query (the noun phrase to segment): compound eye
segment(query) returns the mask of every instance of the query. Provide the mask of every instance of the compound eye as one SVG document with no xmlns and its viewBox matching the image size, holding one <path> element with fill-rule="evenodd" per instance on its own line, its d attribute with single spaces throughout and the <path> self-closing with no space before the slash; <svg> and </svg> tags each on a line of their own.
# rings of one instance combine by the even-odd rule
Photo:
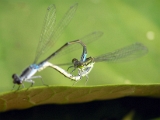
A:
<svg viewBox="0 0 160 120">
<path fill-rule="evenodd" d="M 16 74 L 14 74 L 12 75 L 13 81 L 13 83 L 16 84 L 21 84 L 22 82 Z"/>
<path fill-rule="evenodd" d="M 12 76 L 13 80 L 16 76 L 16 74 L 13 74 Z"/>
<path fill-rule="evenodd" d="M 72 62 L 73 64 L 78 61 L 75 57 L 73 60 L 72 58 Z"/>
</svg>

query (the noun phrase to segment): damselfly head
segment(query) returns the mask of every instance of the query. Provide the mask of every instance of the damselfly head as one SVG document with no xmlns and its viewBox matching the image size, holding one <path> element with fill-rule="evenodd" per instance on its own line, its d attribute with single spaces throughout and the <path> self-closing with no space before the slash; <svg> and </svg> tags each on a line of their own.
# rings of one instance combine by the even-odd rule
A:
<svg viewBox="0 0 160 120">
<path fill-rule="evenodd" d="M 74 58 L 72 60 L 73 65 L 74 63 L 75 65 L 78 61 L 78 59 Z"/>
<path fill-rule="evenodd" d="M 15 84 L 19 84 L 18 85 L 22 84 L 22 82 L 17 74 L 13 74 L 12 76 L 14 85 Z"/>
<path fill-rule="evenodd" d="M 81 61 L 77 61 L 79 60 L 75 58 L 73 60 L 72 58 L 72 63 L 73 63 L 75 68 L 78 68 L 84 65 L 82 63 Z"/>
</svg>

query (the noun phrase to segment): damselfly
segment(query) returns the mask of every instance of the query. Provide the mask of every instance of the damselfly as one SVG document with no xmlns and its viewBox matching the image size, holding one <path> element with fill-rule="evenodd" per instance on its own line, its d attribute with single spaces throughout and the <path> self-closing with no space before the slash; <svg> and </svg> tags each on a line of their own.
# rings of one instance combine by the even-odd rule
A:
<svg viewBox="0 0 160 120">
<path fill-rule="evenodd" d="M 73 80 L 76 81 L 82 78 L 81 77 L 79 74 L 80 72 L 79 70 L 78 76 L 74 76 L 74 75 L 70 73 L 58 66 L 58 65 L 62 66 L 66 65 L 70 65 L 73 63 L 71 63 L 59 64 L 55 65 L 47 61 L 49 60 L 53 57 L 55 57 L 59 55 L 64 55 L 62 54 L 72 52 L 74 51 L 80 47 L 82 46 L 83 48 L 83 50 L 80 61 L 79 61 L 76 59 L 79 63 L 75 64 L 74 67 L 74 70 L 72 72 L 76 69 L 78 68 L 78 71 L 81 67 L 79 66 L 87 62 L 86 60 L 87 54 L 87 49 L 86 45 L 81 41 L 83 41 L 87 44 L 88 44 L 96 40 L 98 40 L 98 38 L 100 38 L 103 34 L 104 33 L 100 31 L 97 31 L 93 32 L 80 39 L 69 42 L 65 44 L 55 52 L 52 54 L 50 56 L 40 63 L 41 64 L 43 64 L 43 66 L 42 70 L 43 69 L 47 67 L 51 67 L 59 72 L 64 75 L 64 76 Z M 90 72 L 86 70 L 89 68 L 89 65 L 87 65 L 85 70 L 85 65 L 84 67 L 83 65 L 84 73 L 83 71 L 82 76 L 88 76 L 86 75 Z M 72 67 L 73 67 L 73 66 L 70 66 L 68 69 Z M 40 68 L 39 71 L 41 70 Z M 44 64 L 42 63 L 46 63 Z M 68 49 L 65 49 L 66 48 Z"/>
<path fill-rule="evenodd" d="M 68 63 L 55 65 L 52 64 L 51 67 L 52 67 L 61 73 L 66 77 L 75 81 L 75 83 L 79 81 L 82 77 L 86 76 L 87 77 L 86 82 L 88 81 L 88 75 L 93 68 L 95 62 L 104 62 L 102 61 L 111 62 L 124 62 L 133 60 L 137 58 L 141 57 L 147 53 L 148 51 L 147 47 L 146 47 L 141 43 L 136 43 L 117 50 L 113 52 L 111 52 L 101 55 L 97 57 L 89 57 L 84 60 L 86 61 L 78 61 L 75 57 L 72 61 L 74 69 L 77 69 L 78 67 L 78 75 L 76 76 L 74 76 L 70 73 L 69 73 L 58 66 L 64 65 L 68 65 L 72 63 Z M 82 40 L 83 43 L 88 42 Z"/>
<path fill-rule="evenodd" d="M 77 43 L 77 41 L 73 41 L 69 43 L 68 43 L 61 48 L 53 54 L 50 56 L 45 60 L 37 64 L 38 61 L 41 55 L 45 52 L 50 48 L 51 48 L 56 41 L 60 36 L 64 30 L 64 29 L 69 23 L 74 15 L 78 5 L 77 3 L 75 4 L 69 8 L 69 9 L 66 13 L 61 20 L 58 25 L 55 25 L 56 15 L 56 9 L 54 5 L 50 5 L 47 10 L 46 15 L 44 20 L 44 24 L 42 30 L 40 40 L 38 45 L 36 55 L 33 64 L 32 64 L 23 71 L 19 77 L 17 74 L 13 74 L 12 76 L 14 85 L 13 87 L 14 89 L 15 84 L 21 85 L 21 83 L 24 87 L 23 83 L 24 81 L 29 82 L 31 82 L 31 86 L 32 86 L 34 82 L 32 79 L 39 78 L 41 78 L 43 84 L 44 84 L 41 76 L 34 76 L 37 72 L 42 70 L 48 66 L 49 66 L 50 63 L 48 62 L 47 61 L 53 57 L 55 55 L 64 47 L 70 44 L 71 43 Z"/>
</svg>

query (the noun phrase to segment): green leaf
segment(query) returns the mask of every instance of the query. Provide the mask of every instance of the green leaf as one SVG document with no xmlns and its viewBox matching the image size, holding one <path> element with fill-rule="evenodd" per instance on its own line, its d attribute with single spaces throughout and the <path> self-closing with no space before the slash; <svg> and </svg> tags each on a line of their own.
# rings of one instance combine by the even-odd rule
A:
<svg viewBox="0 0 160 120">
<path fill-rule="evenodd" d="M 39 87 L 35 87 L 27 89 L 24 89 L 7 93 L 1 94 L 0 97 L 0 111 L 5 111 L 13 109 L 23 109 L 43 104 L 61 104 L 80 103 L 87 102 L 97 100 L 103 100 L 114 99 L 123 97 L 128 96 L 139 96 L 156 97 L 160 97 L 160 84 L 155 84 L 151 85 L 111 85 L 101 86 L 81 87 L 71 87 L 61 86 Z"/>
<path fill-rule="evenodd" d="M 46 84 L 53 85 L 56 86 L 44 87 L 35 87 L 39 85 L 38 80 L 37 80 L 33 88 L 28 89 L 23 89 L 18 91 L 6 92 L 11 89 L 13 85 L 11 75 L 14 73 L 20 74 L 22 70 L 33 62 L 35 53 L 39 38 L 46 10 L 47 7 L 51 4 L 55 4 L 57 9 L 57 22 L 73 2 L 74 1 L 69 1 L 65 4 L 59 0 L 60 1 L 41 1 L 37 2 L 33 1 L 22 1 L 17 0 L 13 1 L 0 1 L 1 15 L 0 20 L 0 70 L 1 76 L 0 83 L 0 111 L 5 111 L 13 109 L 23 109 L 44 104 L 48 104 L 53 103 L 58 104 L 81 103 L 96 100 L 116 99 L 121 97 L 130 96 L 137 96 L 160 97 L 160 61 L 160 19 L 159 15 L 160 7 L 160 3 L 158 0 L 150 1 L 134 1 L 130 0 L 116 1 L 104 1 L 100 0 L 80 1 L 76 14 L 68 27 L 60 39 L 56 43 L 51 50 L 46 53 L 42 58 L 43 59 L 50 55 L 54 51 L 60 47 L 66 42 L 80 38 L 91 32 L 98 30 L 103 31 L 104 33 L 103 37 L 96 42 L 89 45 L 87 45 L 88 51 L 88 56 L 97 56 L 137 42 L 140 42 L 149 48 L 149 52 L 146 56 L 131 62 L 118 64 L 100 63 L 95 63 L 95 66 L 89 75 L 89 80 L 86 87 L 78 87 L 84 85 L 84 80 L 80 81 L 74 87 L 68 86 L 73 84 L 66 78 L 52 69 L 46 69 L 38 74 L 42 76 Z M 82 50 L 77 54 L 67 54 L 65 58 L 50 61 L 54 63 L 71 61 L 75 57 L 80 57 Z"/>
</svg>

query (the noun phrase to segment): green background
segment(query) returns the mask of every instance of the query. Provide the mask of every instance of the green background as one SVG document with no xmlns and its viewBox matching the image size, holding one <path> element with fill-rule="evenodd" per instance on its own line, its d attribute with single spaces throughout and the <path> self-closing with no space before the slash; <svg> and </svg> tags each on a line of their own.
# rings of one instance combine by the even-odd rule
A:
<svg viewBox="0 0 160 120">
<path fill-rule="evenodd" d="M 105 33 L 101 38 L 87 46 L 88 50 L 88 56 L 97 56 L 131 44 L 139 41 L 149 48 L 149 53 L 143 57 L 130 62 L 122 63 L 99 63 L 95 64 L 94 68 L 89 75 L 89 80 L 86 86 L 91 87 L 97 85 L 125 85 L 129 84 L 146 85 L 154 84 L 158 86 L 160 75 L 159 76 L 160 66 L 159 62 L 160 58 L 159 52 L 160 46 L 159 42 L 160 20 L 159 14 L 160 8 L 160 4 L 159 0 L 146 1 L 146 0 L 137 1 L 133 0 L 76 0 L 61 1 L 59 0 L 36 0 L 34 1 L 30 0 L 26 1 L 18 0 L 1 0 L 0 3 L 0 73 L 1 77 L 0 82 L 0 92 L 6 91 L 10 92 L 13 86 L 11 75 L 14 73 L 20 74 L 25 68 L 33 62 L 41 31 L 46 10 L 47 7 L 51 4 L 55 4 L 57 9 L 57 22 L 58 22 L 71 5 L 77 2 L 79 3 L 76 13 L 71 22 L 60 38 L 52 48 L 40 58 L 43 59 L 57 49 L 66 42 L 80 38 L 94 31 L 101 31 Z M 37 75 L 41 75 L 45 83 L 49 85 L 62 86 L 70 86 L 74 83 L 56 71 L 48 68 L 41 72 L 37 73 Z M 77 52 L 70 53 L 52 60 L 51 63 L 57 63 L 61 61 L 67 62 L 72 60 L 75 56 L 80 58 L 81 49 Z M 122 111 L 123 107 L 120 100 L 116 100 L 119 104 L 113 109 L 116 102 L 113 100 L 108 110 L 108 111 Z M 142 99 L 140 103 L 136 104 L 140 99 L 125 99 L 124 103 L 127 101 L 131 101 L 137 105 L 143 108 L 144 106 L 140 106 L 146 99 Z M 77 88 L 80 86 L 84 87 L 85 79 L 84 77 L 81 81 L 76 84 Z M 35 86 L 43 86 L 40 80 L 36 80 Z M 157 106 L 160 105 L 157 101 L 153 99 L 153 103 L 157 103 Z M 25 83 L 25 86 L 27 87 L 31 84 Z M 143 94 L 143 88 L 139 93 Z M 56 105 L 56 110 L 60 107 Z M 94 110 L 91 114 L 95 115 Z M 106 102 L 110 104 L 110 100 Z M 36 113 L 35 110 L 32 114 Z M 67 70 L 67 67 L 63 68 Z M 48 110 L 52 112 L 52 109 Z M 141 114 L 141 111 L 137 113 Z M 65 115 L 64 118 L 68 118 Z"/>
<path fill-rule="evenodd" d="M 66 1 L 45 1 L 41 0 L 37 1 L 21 1 L 16 0 L 12 1 L 2 0 L 0 3 L 0 42 L 0 70 L 1 78 L 0 91 L 10 91 L 13 85 L 11 76 L 14 73 L 20 74 L 25 68 L 33 62 L 41 31 L 46 10 L 47 7 L 51 4 L 55 4 L 57 9 L 57 22 L 61 19 L 62 15 L 66 12 L 71 5 L 77 2 L 79 3 L 77 11 L 70 24 L 53 47 L 47 53 L 41 57 L 43 59 L 66 42 L 80 38 L 94 31 L 101 31 L 105 34 L 99 39 L 88 46 L 88 56 L 95 56 L 103 54 L 131 44 L 136 42 L 140 42 L 147 46 L 150 52 L 145 56 L 139 59 L 129 62 L 115 64 L 111 63 L 97 63 L 89 75 L 89 79 L 87 86 L 91 85 L 114 84 L 142 84 L 159 83 L 159 77 L 160 79 L 159 70 L 160 70 L 159 63 L 160 56 L 159 51 L 160 46 L 159 41 L 160 36 L 159 33 L 160 20 L 159 13 L 158 14 L 160 2 L 157 0 L 141 2 L 143 1 L 131 1 L 126 0 L 118 1 L 91 0 L 83 1 L 76 1 L 72 0 Z M 51 69 L 45 69 L 45 70 L 37 74 L 42 76 L 46 84 L 53 85 L 58 85 L 69 86 L 73 84 L 70 80 L 66 78 L 56 71 Z M 50 62 L 55 63 L 62 60 L 65 62 L 71 61 L 77 54 L 80 58 L 80 53 L 68 53 L 62 57 L 58 57 Z M 75 86 L 83 86 L 85 82 L 85 77 Z M 40 81 L 36 80 L 35 86 L 42 85 Z"/>
</svg>

